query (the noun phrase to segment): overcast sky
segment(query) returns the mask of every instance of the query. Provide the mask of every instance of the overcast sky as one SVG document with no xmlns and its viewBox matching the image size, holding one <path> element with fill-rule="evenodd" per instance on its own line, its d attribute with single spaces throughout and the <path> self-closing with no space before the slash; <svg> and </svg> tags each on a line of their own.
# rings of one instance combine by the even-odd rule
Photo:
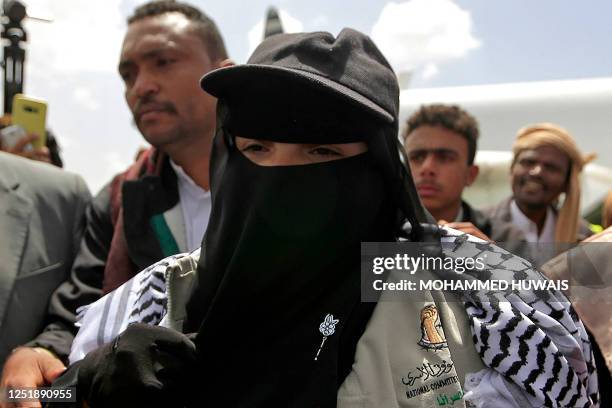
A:
<svg viewBox="0 0 612 408">
<path fill-rule="evenodd" d="M 611 22 L 612 2 L 606 0 L 578 2 L 570 0 L 506 1 L 474 0 L 413 0 L 397 3 L 367 0 L 336 1 L 308 0 L 281 0 L 276 2 L 288 31 L 329 31 L 336 34 L 344 27 L 353 27 L 372 36 L 398 72 L 412 72 L 409 87 L 415 88 L 599 77 L 612 76 Z M 67 168 L 83 175 L 94 193 L 130 163 L 143 140 L 134 126 L 123 98 L 123 86 L 116 72 L 116 67 L 127 15 L 143 0 L 26 0 L 30 14 L 53 17 L 53 23 L 27 22 L 28 36 L 25 93 L 46 99 L 49 103 L 48 124 L 59 138 Z M 260 37 L 263 17 L 270 1 L 197 0 L 193 2 L 217 21 L 232 57 L 238 63 L 244 62 Z"/>
</svg>

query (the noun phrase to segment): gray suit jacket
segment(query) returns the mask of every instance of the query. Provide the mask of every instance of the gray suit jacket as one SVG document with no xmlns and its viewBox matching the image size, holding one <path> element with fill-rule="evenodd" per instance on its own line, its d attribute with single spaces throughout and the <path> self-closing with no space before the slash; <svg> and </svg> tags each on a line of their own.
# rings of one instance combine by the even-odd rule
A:
<svg viewBox="0 0 612 408">
<path fill-rule="evenodd" d="M 88 188 L 81 177 L 61 170 L 50 165 L 20 158 L 0 151 L 0 366 L 13 348 L 30 340 L 42 330 L 49 299 L 53 290 L 68 277 L 74 257 L 79 246 L 84 227 L 84 211 L 91 197 Z"/>
<path fill-rule="evenodd" d="M 512 197 L 508 197 L 500 202 L 496 205 L 487 208 L 482 210 L 483 213 L 488 216 L 495 219 L 499 219 L 508 223 L 512 223 L 512 217 L 510 209 L 510 204 L 512 200 Z M 590 229 L 587 220 L 581 219 L 579 223 L 579 227 L 577 233 L 576 242 L 579 242 L 585 239 L 594 233 Z M 556 208 L 552 210 L 556 212 Z"/>
<path fill-rule="evenodd" d="M 538 267 L 555 256 L 571 248 L 575 243 L 553 243 L 545 246 L 528 243 L 524 245 L 526 246 L 515 253 L 531 261 Z M 513 222 L 510 207 L 513 197 L 509 197 L 496 204 L 481 211 L 488 217 L 510 223 Z M 583 240 L 594 233 L 589 229 L 589 224 L 585 220 L 581 219 L 579 223 L 579 227 L 577 232 L 576 243 Z M 556 209 L 552 209 L 556 212 Z"/>
</svg>

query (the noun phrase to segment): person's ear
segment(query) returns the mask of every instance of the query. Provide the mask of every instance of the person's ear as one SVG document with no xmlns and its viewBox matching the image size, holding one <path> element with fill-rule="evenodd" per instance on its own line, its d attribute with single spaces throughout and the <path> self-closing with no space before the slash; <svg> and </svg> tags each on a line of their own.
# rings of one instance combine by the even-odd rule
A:
<svg viewBox="0 0 612 408">
<path fill-rule="evenodd" d="M 468 174 L 466 182 L 466 186 L 471 186 L 478 176 L 479 172 L 479 166 L 473 164 L 469 166 L 468 170 Z"/>
</svg>

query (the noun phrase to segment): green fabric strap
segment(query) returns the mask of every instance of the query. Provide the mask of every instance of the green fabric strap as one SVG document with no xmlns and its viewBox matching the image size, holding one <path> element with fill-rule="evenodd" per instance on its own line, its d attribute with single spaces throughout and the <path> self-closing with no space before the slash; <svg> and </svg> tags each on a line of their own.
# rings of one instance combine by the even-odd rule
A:
<svg viewBox="0 0 612 408">
<path fill-rule="evenodd" d="M 151 225 L 160 244 L 164 257 L 166 257 L 177 254 L 179 253 L 179 249 L 170 229 L 167 224 L 163 215 L 164 214 L 158 214 L 151 217 L 150 221 Z"/>
</svg>

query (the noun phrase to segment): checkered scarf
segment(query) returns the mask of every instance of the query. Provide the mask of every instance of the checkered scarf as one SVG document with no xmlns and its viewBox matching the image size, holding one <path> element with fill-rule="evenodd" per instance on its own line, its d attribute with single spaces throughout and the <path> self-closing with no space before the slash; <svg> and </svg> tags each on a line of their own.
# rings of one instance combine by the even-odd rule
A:
<svg viewBox="0 0 612 408">
<path fill-rule="evenodd" d="M 532 406 L 561 407 L 598 407 L 598 388 L 595 364 L 590 341 L 584 327 L 567 298 L 557 290 L 527 290 L 515 291 L 509 289 L 505 291 L 466 291 L 461 293 L 473 336 L 475 348 L 485 365 L 503 378 L 511 389 L 519 389 Z M 443 229 L 446 235 L 442 239 L 442 246 L 445 257 L 468 257 L 486 259 L 486 269 L 458 274 L 454 272 L 437 272 L 447 279 L 519 281 L 524 280 L 541 281 L 547 279 L 526 261 L 492 244 L 450 229 Z"/>
<path fill-rule="evenodd" d="M 485 365 L 505 386 L 524 394 L 513 399 L 516 407 L 519 401 L 528 401 L 533 407 L 598 407 L 598 387 L 593 356 L 587 332 L 563 293 L 554 290 L 513 292 L 509 290 L 504 292 L 486 292 L 470 291 L 461 293 L 473 336 L 475 348 Z M 176 255 L 165 259 L 151 266 L 122 286 L 81 311 L 79 318 L 80 330 L 74 342 L 70 358 L 71 363 L 80 360 L 89 351 L 112 340 L 130 324 L 136 322 L 160 324 L 167 311 L 167 298 L 166 281 L 169 273 L 186 273 L 184 258 L 189 258 L 189 265 L 196 265 L 200 254 L 198 250 L 193 253 Z M 442 246 L 445 257 L 468 257 L 486 259 L 488 268 L 480 271 L 469 271 L 463 274 L 441 271 L 436 272 L 446 279 L 487 280 L 493 279 L 514 280 L 524 279 L 541 280 L 546 279 L 526 261 L 492 244 L 450 229 L 443 229 Z"/>
</svg>

